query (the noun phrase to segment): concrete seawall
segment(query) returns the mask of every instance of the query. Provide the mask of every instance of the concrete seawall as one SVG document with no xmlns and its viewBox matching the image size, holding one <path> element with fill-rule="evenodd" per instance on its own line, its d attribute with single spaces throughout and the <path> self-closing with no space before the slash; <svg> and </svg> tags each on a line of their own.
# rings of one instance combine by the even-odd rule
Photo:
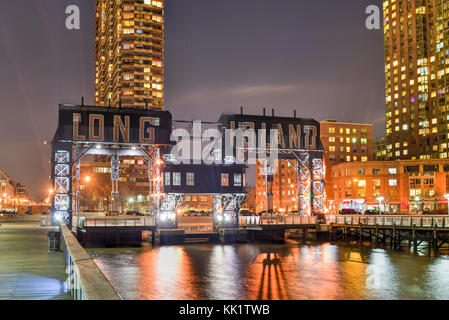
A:
<svg viewBox="0 0 449 320">
<path fill-rule="evenodd" d="M 67 227 L 66 225 L 61 225 L 61 248 L 64 252 L 66 259 L 67 267 L 67 271 L 69 278 L 69 289 L 72 295 L 75 300 L 123 300 L 84 248 L 80 245 L 75 237 Z"/>
</svg>

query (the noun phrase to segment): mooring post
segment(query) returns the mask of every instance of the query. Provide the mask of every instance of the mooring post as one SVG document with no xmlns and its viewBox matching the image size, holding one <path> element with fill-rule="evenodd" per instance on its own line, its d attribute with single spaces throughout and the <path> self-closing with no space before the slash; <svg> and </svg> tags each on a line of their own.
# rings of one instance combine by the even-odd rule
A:
<svg viewBox="0 0 449 320">
<path fill-rule="evenodd" d="M 433 246 L 436 254 L 437 251 L 438 253 L 438 238 L 437 223 L 435 223 L 433 235 Z"/>
<path fill-rule="evenodd" d="M 393 221 L 392 237 L 391 235 L 390 242 L 390 247 L 393 247 L 394 250 L 396 247 L 395 243 L 396 239 L 396 226 L 394 222 Z"/>
<path fill-rule="evenodd" d="M 378 229 L 378 225 L 376 222 L 375 231 L 375 244 L 378 245 L 379 240 L 378 236 L 379 237 Z"/>
<path fill-rule="evenodd" d="M 416 224 L 413 224 L 412 233 L 412 240 L 414 248 L 414 252 L 417 252 L 417 246 L 418 248 L 416 233 Z"/>
</svg>

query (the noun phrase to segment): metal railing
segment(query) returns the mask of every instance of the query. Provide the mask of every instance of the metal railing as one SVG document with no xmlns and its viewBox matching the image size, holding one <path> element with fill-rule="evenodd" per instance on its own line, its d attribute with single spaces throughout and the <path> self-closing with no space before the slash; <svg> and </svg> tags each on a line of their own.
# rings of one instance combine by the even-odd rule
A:
<svg viewBox="0 0 449 320">
<path fill-rule="evenodd" d="M 67 227 L 66 225 L 61 225 L 61 247 L 65 255 L 67 279 L 66 282 L 67 288 L 70 292 L 74 300 L 122 300 L 121 296 L 117 292 L 97 265 L 95 263 L 92 258 L 77 240 Z"/>
<path fill-rule="evenodd" d="M 42 215 L 41 218 L 41 226 L 51 226 L 52 222 L 51 221 L 51 216 L 49 215 Z"/>
<path fill-rule="evenodd" d="M 271 217 L 249 216 L 240 216 L 240 226 L 247 226 L 280 225 L 313 225 L 317 224 L 317 217 L 297 216 L 275 216 Z"/>
<path fill-rule="evenodd" d="M 428 227 L 449 228 L 449 216 L 404 216 L 394 216 L 390 215 L 386 216 L 360 216 L 356 215 L 352 216 L 346 215 L 341 215 L 337 216 L 326 216 L 327 224 L 353 225 L 382 226 L 414 227 L 412 226 L 421 227 Z"/>
<path fill-rule="evenodd" d="M 93 218 L 83 217 L 78 218 L 78 222 L 77 224 L 78 228 L 93 227 L 156 227 L 156 221 L 155 217 L 151 216 L 152 217 L 97 217 Z"/>
<path fill-rule="evenodd" d="M 186 234 L 190 234 L 207 233 L 211 233 L 215 232 L 214 227 L 212 224 L 197 223 L 193 224 L 179 224 L 178 227 L 180 229 L 184 229 Z"/>
</svg>

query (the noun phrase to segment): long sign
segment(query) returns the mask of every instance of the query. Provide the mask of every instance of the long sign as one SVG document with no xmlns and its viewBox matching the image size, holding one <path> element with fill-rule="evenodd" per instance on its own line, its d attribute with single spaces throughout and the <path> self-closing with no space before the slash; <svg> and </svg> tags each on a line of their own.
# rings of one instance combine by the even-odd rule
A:
<svg viewBox="0 0 449 320">
<path fill-rule="evenodd" d="M 59 126 L 54 140 L 67 142 L 112 143 L 138 144 L 151 145 L 169 145 L 172 128 L 172 115 L 167 111 L 131 109 L 105 108 L 98 107 L 60 106 L 59 111 Z"/>
</svg>

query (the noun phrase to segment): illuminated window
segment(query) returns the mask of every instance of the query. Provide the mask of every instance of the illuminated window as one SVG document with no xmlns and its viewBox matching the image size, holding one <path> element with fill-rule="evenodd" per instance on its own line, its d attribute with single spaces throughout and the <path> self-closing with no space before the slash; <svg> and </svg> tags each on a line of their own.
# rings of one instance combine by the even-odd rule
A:
<svg viewBox="0 0 449 320">
<path fill-rule="evenodd" d="M 242 175 L 237 173 L 235 174 L 234 175 L 234 186 L 242 186 Z"/>
<path fill-rule="evenodd" d="M 224 187 L 228 187 L 229 185 L 229 174 L 225 173 L 222 173 L 221 176 L 221 186 Z"/>
<path fill-rule="evenodd" d="M 195 186 L 194 173 L 187 173 L 186 176 L 186 182 L 187 186 Z"/>
<path fill-rule="evenodd" d="M 171 184 L 171 173 L 169 172 L 165 172 L 165 177 L 164 182 L 165 180 L 165 186 L 170 186 Z"/>
<path fill-rule="evenodd" d="M 173 186 L 181 186 L 181 173 L 179 172 L 174 172 L 173 175 Z"/>
</svg>

